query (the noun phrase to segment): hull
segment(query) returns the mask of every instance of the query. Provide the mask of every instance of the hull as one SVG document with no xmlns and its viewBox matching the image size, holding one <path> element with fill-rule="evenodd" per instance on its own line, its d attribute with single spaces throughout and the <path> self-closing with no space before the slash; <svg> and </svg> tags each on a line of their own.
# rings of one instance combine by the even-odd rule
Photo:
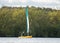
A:
<svg viewBox="0 0 60 43">
<path fill-rule="evenodd" d="M 32 38 L 32 36 L 19 36 L 21 37 L 17 37 L 20 38 Z"/>
</svg>

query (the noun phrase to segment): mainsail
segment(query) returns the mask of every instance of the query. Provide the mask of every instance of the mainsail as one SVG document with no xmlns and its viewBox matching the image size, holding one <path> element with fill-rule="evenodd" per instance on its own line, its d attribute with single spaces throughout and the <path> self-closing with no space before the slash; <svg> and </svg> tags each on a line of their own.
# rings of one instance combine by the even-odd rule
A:
<svg viewBox="0 0 60 43">
<path fill-rule="evenodd" d="M 29 35 L 29 23 L 28 12 L 28 7 L 26 7 L 26 15 L 27 27 L 27 35 Z"/>
</svg>

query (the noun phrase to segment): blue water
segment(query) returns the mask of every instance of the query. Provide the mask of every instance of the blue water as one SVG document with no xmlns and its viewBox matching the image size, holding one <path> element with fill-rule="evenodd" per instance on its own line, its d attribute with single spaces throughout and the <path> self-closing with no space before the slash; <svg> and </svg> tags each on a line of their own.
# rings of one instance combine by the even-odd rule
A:
<svg viewBox="0 0 60 43">
<path fill-rule="evenodd" d="M 20 38 L 12 37 L 6 38 L 8 37 L 3 38 L 5 37 L 0 37 L 0 43 L 60 43 L 60 38 Z"/>
</svg>

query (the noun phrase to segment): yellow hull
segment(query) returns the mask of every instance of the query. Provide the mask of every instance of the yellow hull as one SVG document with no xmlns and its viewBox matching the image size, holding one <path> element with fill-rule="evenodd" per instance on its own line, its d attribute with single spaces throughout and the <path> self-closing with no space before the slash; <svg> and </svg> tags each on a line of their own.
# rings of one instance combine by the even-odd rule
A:
<svg viewBox="0 0 60 43">
<path fill-rule="evenodd" d="M 21 37 L 17 37 L 20 38 L 32 38 L 32 36 L 19 36 Z"/>
</svg>

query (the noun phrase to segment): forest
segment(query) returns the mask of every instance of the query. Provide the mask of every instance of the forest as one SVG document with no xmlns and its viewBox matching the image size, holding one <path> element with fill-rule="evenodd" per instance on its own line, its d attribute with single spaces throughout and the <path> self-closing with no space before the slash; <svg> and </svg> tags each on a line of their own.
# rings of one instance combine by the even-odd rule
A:
<svg viewBox="0 0 60 43">
<path fill-rule="evenodd" d="M 29 21 L 30 31 L 30 35 L 32 35 L 34 37 L 56 37 L 56 38 L 60 37 L 60 10 L 53 9 L 49 8 L 43 8 L 31 6 L 32 7 L 28 7 L 29 11 L 28 9 L 29 15 Z M 21 36 L 21 35 L 24 31 L 24 35 L 26 35 L 26 18 L 25 7 L 12 7 L 2 6 L 4 7 L 0 8 L 0 37 L 16 37 Z"/>
</svg>

